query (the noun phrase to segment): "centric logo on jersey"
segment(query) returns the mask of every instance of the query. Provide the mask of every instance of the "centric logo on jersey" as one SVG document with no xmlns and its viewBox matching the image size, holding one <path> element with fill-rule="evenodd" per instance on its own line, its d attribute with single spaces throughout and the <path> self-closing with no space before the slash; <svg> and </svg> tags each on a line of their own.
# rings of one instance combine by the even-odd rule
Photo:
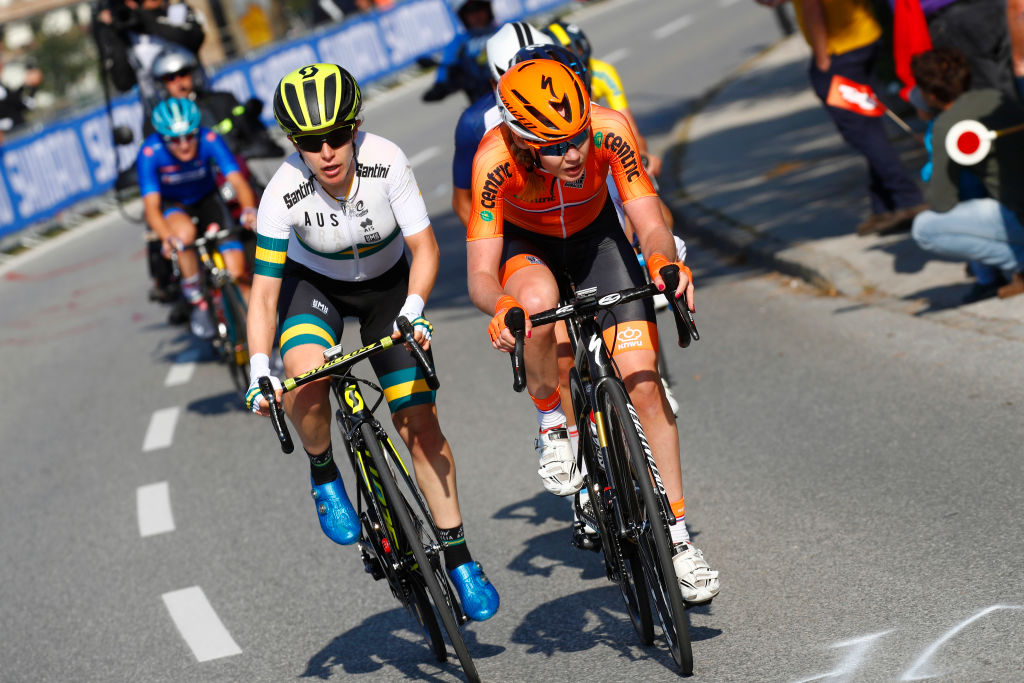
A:
<svg viewBox="0 0 1024 683">
<path fill-rule="evenodd" d="M 487 210 L 480 211 L 480 216 L 483 221 L 490 222 L 495 220 L 495 216 L 492 212 Z"/>
</svg>

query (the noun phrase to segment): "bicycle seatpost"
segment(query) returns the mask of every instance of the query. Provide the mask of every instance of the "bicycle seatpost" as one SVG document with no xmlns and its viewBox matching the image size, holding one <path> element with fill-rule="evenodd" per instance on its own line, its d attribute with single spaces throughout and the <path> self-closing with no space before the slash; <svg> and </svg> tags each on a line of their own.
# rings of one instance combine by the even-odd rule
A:
<svg viewBox="0 0 1024 683">
<path fill-rule="evenodd" d="M 522 308 L 514 307 L 507 311 L 505 317 L 506 327 L 513 333 L 515 340 L 515 346 L 513 351 L 510 355 L 513 371 L 513 388 L 517 393 L 522 392 L 526 385 L 524 361 L 525 319 L 525 313 Z"/>
<path fill-rule="evenodd" d="M 683 348 L 689 347 L 691 340 L 699 340 L 700 337 L 688 307 L 685 292 L 677 299 L 674 294 L 679 282 L 679 267 L 673 263 L 660 268 L 659 274 L 665 283 L 665 296 L 671 304 L 677 329 L 678 345 Z"/>
</svg>

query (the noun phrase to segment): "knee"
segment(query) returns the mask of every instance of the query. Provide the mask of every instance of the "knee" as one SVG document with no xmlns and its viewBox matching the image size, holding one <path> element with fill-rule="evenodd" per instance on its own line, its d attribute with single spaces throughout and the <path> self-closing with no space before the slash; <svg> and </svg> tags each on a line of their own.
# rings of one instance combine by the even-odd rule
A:
<svg viewBox="0 0 1024 683">
<path fill-rule="evenodd" d="M 418 450 L 429 455 L 441 452 L 445 442 L 445 438 L 442 433 L 435 413 L 433 405 L 422 405 L 400 410 L 392 416 L 392 422 L 413 454 Z"/>
<path fill-rule="evenodd" d="M 662 412 L 663 397 L 662 393 L 663 389 L 657 373 L 650 371 L 636 373 L 626 379 L 627 388 L 631 399 L 638 412 L 642 415 Z"/>
<path fill-rule="evenodd" d="M 918 245 L 922 248 L 928 250 L 933 248 L 935 235 L 939 230 L 940 220 L 936 220 L 939 215 L 932 211 L 924 211 L 916 216 L 913 221 L 911 232 L 913 238 Z"/>
</svg>

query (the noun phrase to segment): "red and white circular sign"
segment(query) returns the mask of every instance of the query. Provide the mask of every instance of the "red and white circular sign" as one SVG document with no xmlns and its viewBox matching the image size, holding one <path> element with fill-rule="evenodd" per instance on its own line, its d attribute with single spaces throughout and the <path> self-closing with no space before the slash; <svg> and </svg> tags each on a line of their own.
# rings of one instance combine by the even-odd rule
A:
<svg viewBox="0 0 1024 683">
<path fill-rule="evenodd" d="M 961 165 L 968 166 L 976 164 L 983 160 L 991 150 L 991 146 L 996 134 L 981 123 L 975 120 L 965 119 L 954 124 L 947 134 L 945 141 L 945 149 L 951 160 Z"/>
</svg>

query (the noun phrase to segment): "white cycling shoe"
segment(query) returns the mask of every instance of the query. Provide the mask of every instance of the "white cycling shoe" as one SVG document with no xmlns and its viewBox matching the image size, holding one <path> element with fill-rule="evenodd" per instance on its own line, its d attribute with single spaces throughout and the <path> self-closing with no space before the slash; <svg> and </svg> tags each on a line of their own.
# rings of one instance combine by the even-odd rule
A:
<svg viewBox="0 0 1024 683">
<path fill-rule="evenodd" d="M 534 442 L 539 459 L 538 473 L 542 479 L 546 490 L 558 496 L 567 496 L 575 494 L 582 487 L 583 477 L 576 464 L 576 460 L 566 427 L 559 427 L 541 433 Z"/>
<path fill-rule="evenodd" d="M 709 603 L 719 593 L 720 587 L 717 571 L 711 570 L 701 551 L 688 543 L 681 543 L 674 547 L 675 553 L 673 559 L 673 563 L 684 602 L 691 606 Z"/>
</svg>

